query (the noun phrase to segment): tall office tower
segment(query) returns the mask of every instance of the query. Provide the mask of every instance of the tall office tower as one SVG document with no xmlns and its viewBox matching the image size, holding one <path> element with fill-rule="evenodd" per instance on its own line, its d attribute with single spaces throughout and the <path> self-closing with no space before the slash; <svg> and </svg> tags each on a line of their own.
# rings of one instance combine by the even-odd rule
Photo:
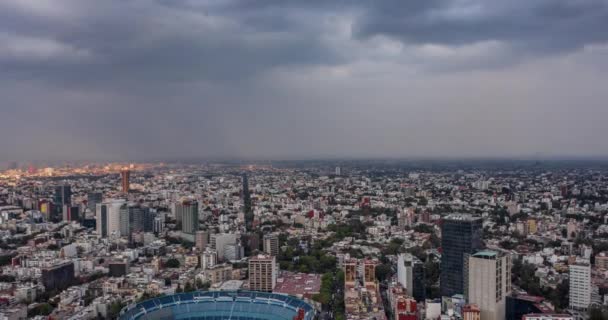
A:
<svg viewBox="0 0 608 320">
<path fill-rule="evenodd" d="M 63 206 L 62 215 L 63 213 L 63 221 L 79 221 L 80 217 L 80 207 L 76 206 L 70 206 L 66 204 L 66 205 Z"/>
<path fill-rule="evenodd" d="M 243 184 L 242 188 L 244 207 L 245 227 L 248 232 L 252 231 L 253 227 L 253 220 L 254 216 L 252 206 L 251 197 L 249 189 L 248 177 L 247 174 L 243 174 L 242 180 L 242 184 Z"/>
<path fill-rule="evenodd" d="M 182 199 L 181 202 L 176 204 L 176 214 L 181 216 L 182 226 L 182 233 L 190 236 L 193 238 L 190 240 L 194 240 L 194 236 L 199 227 L 198 203 L 196 200 L 188 199 Z"/>
<path fill-rule="evenodd" d="M 423 263 L 417 258 L 410 253 L 398 255 L 398 263 L 397 267 L 398 275 L 398 282 L 405 288 L 408 295 L 414 298 L 417 302 L 425 301 L 426 297 L 425 292 L 425 271 Z"/>
<path fill-rule="evenodd" d="M 125 170 L 121 170 L 121 184 L 122 192 L 124 193 L 128 193 L 130 189 L 130 171 L 127 169 L 123 169 Z"/>
<path fill-rule="evenodd" d="M 279 254 L 279 239 L 277 235 L 275 234 L 265 234 L 263 240 L 263 247 L 264 253 L 274 256 L 278 256 Z"/>
<path fill-rule="evenodd" d="M 91 192 L 87 194 L 87 207 L 91 212 L 95 212 L 97 204 L 102 202 L 103 200 L 103 194 L 100 192 Z"/>
<path fill-rule="evenodd" d="M 578 262 L 569 266 L 569 305 L 571 309 L 580 310 L 586 310 L 591 303 L 592 290 L 591 287 L 591 268 L 589 263 L 583 262 Z"/>
<path fill-rule="evenodd" d="M 63 207 L 63 205 L 71 205 L 71 196 L 72 194 L 70 185 L 60 185 L 62 186 L 57 186 L 55 187 L 54 200 L 55 205 L 59 205 Z"/>
<path fill-rule="evenodd" d="M 196 232 L 195 240 L 195 244 L 198 250 L 203 251 L 206 249 L 209 241 L 209 231 L 205 230 L 200 230 Z"/>
<path fill-rule="evenodd" d="M 153 227 L 154 215 L 149 209 L 138 204 L 128 203 L 130 204 L 125 203 L 119 208 L 120 222 L 120 236 L 129 236 L 135 232 L 153 232 Z"/>
<path fill-rule="evenodd" d="M 511 292 L 511 263 L 510 258 L 507 254 L 497 251 L 484 250 L 468 256 L 465 265 L 466 274 L 465 278 L 467 284 L 465 292 L 465 297 L 469 303 L 477 305 L 480 310 L 482 319 L 493 320 L 504 320 L 506 317 L 506 296 Z"/>
<path fill-rule="evenodd" d="M 341 167 L 339 166 L 338 165 L 335 169 L 335 174 L 336 176 L 340 176 L 341 174 Z"/>
<path fill-rule="evenodd" d="M 276 282 L 278 271 L 275 257 L 267 255 L 258 255 L 249 259 L 249 289 L 255 291 L 272 292 L 276 284 Z"/>
<path fill-rule="evenodd" d="M 464 294 L 464 259 L 466 254 L 471 254 L 482 248 L 482 218 L 464 214 L 450 214 L 443 219 L 442 226 L 442 237 L 441 241 L 442 247 L 440 284 L 440 292 L 443 297 L 451 297 L 456 294 Z"/>
<path fill-rule="evenodd" d="M 120 227 L 120 208 L 127 201 L 113 199 L 97 204 L 96 213 L 96 224 L 97 234 L 101 237 L 120 236 L 121 232 Z"/>
<path fill-rule="evenodd" d="M 52 215 L 51 219 L 55 221 L 60 221 L 63 216 L 63 210 L 64 206 L 71 206 L 71 197 L 72 193 L 71 190 L 71 186 L 67 185 L 61 185 L 55 187 L 54 198 L 53 200 L 55 209 Z"/>
</svg>

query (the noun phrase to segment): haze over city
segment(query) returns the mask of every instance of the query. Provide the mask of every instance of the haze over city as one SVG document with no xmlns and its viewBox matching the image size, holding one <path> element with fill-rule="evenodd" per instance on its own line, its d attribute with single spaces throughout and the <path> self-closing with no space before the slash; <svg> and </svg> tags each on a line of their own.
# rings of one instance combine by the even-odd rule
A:
<svg viewBox="0 0 608 320">
<path fill-rule="evenodd" d="M 126 160 L 212 158 L 279 159 L 417 157 L 608 157 L 606 73 L 608 69 L 608 4 L 605 0 L 553 1 L 469 1 L 234 1 L 4 0 L 0 2 L 0 151 L 0 161 L 63 160 Z"/>
</svg>

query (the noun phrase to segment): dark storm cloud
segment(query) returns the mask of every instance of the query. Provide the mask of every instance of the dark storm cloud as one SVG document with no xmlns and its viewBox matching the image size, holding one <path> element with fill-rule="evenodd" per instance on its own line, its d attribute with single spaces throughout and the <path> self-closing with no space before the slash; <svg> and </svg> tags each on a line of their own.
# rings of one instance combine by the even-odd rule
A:
<svg viewBox="0 0 608 320">
<path fill-rule="evenodd" d="M 0 66 L 5 74 L 17 79 L 45 79 L 58 83 L 65 82 L 82 84 L 137 80 L 187 81 L 206 80 L 237 81 L 278 67 L 346 64 L 366 57 L 365 44 L 357 43 L 373 36 L 385 35 L 409 45 L 426 45 L 463 46 L 492 41 L 502 44 L 503 55 L 498 57 L 475 57 L 480 66 L 503 65 L 516 58 L 520 60 L 530 53 L 551 53 L 570 50 L 608 39 L 608 2 L 601 0 L 478 1 L 474 0 L 445 1 L 441 0 L 415 1 L 388 0 L 378 1 L 194 1 L 151 0 L 147 1 L 89 1 L 7 0 L 0 4 Z M 358 45 L 358 49 L 346 48 L 326 39 L 336 31 L 327 26 L 330 19 L 349 14 L 353 17 L 351 25 L 355 37 L 344 40 Z M 477 66 L 457 59 L 450 66 L 450 58 L 440 62 L 430 59 L 431 68 L 448 69 Z M 424 57 L 418 57 L 416 63 L 425 64 Z M 408 55 L 405 51 L 401 58 L 407 62 Z"/>
<path fill-rule="evenodd" d="M 501 41 L 515 47 L 523 53 L 530 52 L 539 52 L 552 53 L 576 49 L 588 44 L 602 42 L 608 39 L 608 2 L 604 0 L 513 0 L 509 1 L 493 0 L 466 0 L 446 1 L 440 0 L 418 1 L 407 1 L 391 0 L 376 2 L 365 11 L 355 25 L 354 29 L 357 36 L 362 38 L 380 35 L 386 35 L 409 44 L 465 45 L 485 41 Z"/>
<path fill-rule="evenodd" d="M 0 27 L 8 31 L 4 36 L 4 50 L 0 50 L 0 67 L 12 77 L 33 78 L 85 82 L 111 81 L 118 79 L 189 81 L 201 79 L 212 80 L 239 80 L 277 66 L 333 64 L 342 60 L 340 53 L 320 42 L 321 33 L 312 20 L 300 24 L 294 15 L 300 15 L 286 7 L 273 9 L 240 10 L 238 4 L 227 1 L 224 5 L 210 2 L 126 1 L 72 1 L 60 2 L 59 7 L 66 6 L 65 10 L 39 7 L 35 1 L 25 0 L 31 7 L 19 5 L 17 0 L 0 5 Z"/>
<path fill-rule="evenodd" d="M 0 0 L 0 151 L 0 159 L 131 159 L 221 156 L 306 158 L 322 156 L 497 155 L 575 152 L 591 153 L 608 148 L 602 137 L 606 135 L 605 79 L 608 26 L 607 1 L 594 0 L 484 0 L 426 1 L 381 0 L 377 1 L 273 0 Z M 585 123 L 569 121 L 577 115 L 586 115 Z"/>
</svg>

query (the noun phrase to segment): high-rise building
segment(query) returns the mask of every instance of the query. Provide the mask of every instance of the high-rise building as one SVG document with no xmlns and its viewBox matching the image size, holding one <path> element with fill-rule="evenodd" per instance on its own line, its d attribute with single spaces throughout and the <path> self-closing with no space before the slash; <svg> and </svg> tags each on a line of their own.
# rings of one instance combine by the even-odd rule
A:
<svg viewBox="0 0 608 320">
<path fill-rule="evenodd" d="M 341 174 L 341 167 L 339 166 L 338 165 L 335 169 L 335 174 L 336 176 L 340 176 Z"/>
<path fill-rule="evenodd" d="M 80 207 L 76 206 L 70 206 L 66 204 L 63 207 L 62 213 L 63 215 L 62 221 L 79 221 L 81 217 L 80 216 Z"/>
<path fill-rule="evenodd" d="M 276 261 L 276 257 L 265 255 L 258 255 L 249 259 L 249 289 L 255 291 L 272 292 L 276 284 L 277 276 L 278 273 Z"/>
<path fill-rule="evenodd" d="M 466 277 L 465 277 L 467 285 L 465 289 L 465 296 L 468 302 L 479 307 L 482 319 L 493 320 L 504 320 L 506 316 L 506 298 L 511 290 L 511 261 L 509 255 L 502 252 L 496 251 L 484 250 L 469 256 L 465 265 Z"/>
<path fill-rule="evenodd" d="M 120 236 L 121 232 L 120 227 L 120 208 L 126 201 L 121 199 L 117 200 L 113 199 L 111 200 L 105 201 L 97 205 L 96 212 L 96 224 L 97 234 L 101 237 Z"/>
<path fill-rule="evenodd" d="M 203 251 L 206 249 L 209 241 L 209 231 L 205 230 L 200 230 L 196 232 L 195 240 L 195 244 L 198 250 Z"/>
<path fill-rule="evenodd" d="M 61 185 L 55 187 L 54 199 L 54 203 L 61 206 L 66 205 L 71 205 L 71 196 L 72 194 L 70 185 Z"/>
<path fill-rule="evenodd" d="M 569 305 L 571 309 L 580 310 L 586 310 L 591 303 L 592 290 L 591 285 L 591 268 L 589 263 L 582 262 L 578 262 L 569 266 Z"/>
<path fill-rule="evenodd" d="M 53 197 L 54 207 L 54 211 L 51 216 L 51 220 L 56 221 L 60 221 L 63 217 L 63 210 L 65 206 L 71 207 L 71 196 L 72 194 L 70 185 L 61 185 L 55 187 L 54 198 Z"/>
<path fill-rule="evenodd" d="M 121 188 L 123 193 L 128 193 L 130 190 L 130 170 L 126 169 L 122 170 L 121 171 Z"/>
<path fill-rule="evenodd" d="M 176 204 L 176 215 L 180 215 L 182 224 L 181 229 L 182 233 L 191 236 L 194 241 L 194 236 L 199 227 L 198 203 L 196 200 L 188 199 L 183 199 L 182 201 Z"/>
<path fill-rule="evenodd" d="M 124 203 L 120 208 L 119 214 L 120 216 L 120 235 L 127 237 L 136 232 L 153 232 L 154 215 L 149 209 L 138 204 Z"/>
<path fill-rule="evenodd" d="M 279 254 L 279 239 L 277 235 L 275 234 L 265 234 L 263 240 L 263 247 L 264 253 L 274 256 L 278 256 Z"/>
<path fill-rule="evenodd" d="M 464 214 L 450 214 L 443 219 L 442 224 L 442 236 L 441 243 L 442 247 L 440 285 L 440 292 L 443 297 L 451 297 L 456 294 L 464 294 L 464 260 L 466 254 L 472 254 L 482 248 L 482 221 L 480 217 Z"/>
<path fill-rule="evenodd" d="M 247 174 L 243 174 L 242 181 L 243 186 L 242 187 L 242 193 L 244 206 L 244 210 L 245 226 L 247 231 L 252 231 L 253 227 L 253 221 L 254 215 L 253 213 L 251 197 L 249 189 L 248 177 Z"/>
<path fill-rule="evenodd" d="M 100 192 L 91 192 L 87 194 L 87 207 L 91 212 L 95 212 L 97 204 L 102 202 L 103 200 L 103 194 Z"/>
<path fill-rule="evenodd" d="M 400 254 L 398 257 L 397 274 L 398 272 L 398 282 L 405 288 L 408 295 L 414 298 L 417 302 L 425 301 L 426 297 L 425 290 L 425 271 L 423 263 L 417 258 L 411 254 Z"/>
</svg>

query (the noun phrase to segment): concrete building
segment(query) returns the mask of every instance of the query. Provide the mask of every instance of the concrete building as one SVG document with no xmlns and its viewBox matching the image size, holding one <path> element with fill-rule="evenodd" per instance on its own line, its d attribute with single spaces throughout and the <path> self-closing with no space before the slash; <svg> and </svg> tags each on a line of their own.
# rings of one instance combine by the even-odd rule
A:
<svg viewBox="0 0 608 320">
<path fill-rule="evenodd" d="M 480 310 L 482 319 L 487 320 L 503 320 L 506 316 L 506 296 L 511 292 L 511 263 L 510 258 L 507 254 L 496 251 L 485 250 L 476 253 L 468 257 L 465 264 L 465 270 L 467 271 L 465 297 L 469 303 L 477 305 Z"/>
<path fill-rule="evenodd" d="M 276 257 L 267 255 L 258 255 L 253 257 L 249 261 L 249 286 L 250 290 L 268 292 L 272 292 L 276 284 L 278 272 L 276 261 Z"/>
<path fill-rule="evenodd" d="M 595 256 L 595 266 L 597 269 L 608 270 L 608 254 L 605 252 L 601 252 Z"/>
<path fill-rule="evenodd" d="M 98 235 L 103 238 L 113 236 L 120 236 L 121 231 L 120 228 L 120 207 L 126 203 L 126 201 L 121 199 L 114 199 L 112 200 L 105 201 L 97 205 L 96 212 L 96 227 Z"/>
<path fill-rule="evenodd" d="M 119 211 L 120 221 L 120 232 L 121 236 L 127 237 L 136 232 L 153 232 L 154 215 L 151 213 L 149 208 L 141 206 L 138 204 L 126 203 L 121 206 Z"/>
<path fill-rule="evenodd" d="M 130 190 L 130 171 L 127 169 L 121 171 L 121 189 L 123 193 L 128 193 Z"/>
<path fill-rule="evenodd" d="M 209 231 L 203 230 L 198 230 L 200 231 L 196 231 L 195 242 L 196 248 L 201 251 L 205 251 L 209 243 Z"/>
<path fill-rule="evenodd" d="M 75 275 L 74 262 L 64 262 L 48 267 L 42 268 L 42 272 L 41 279 L 43 285 L 47 291 L 54 290 L 61 290 L 67 288 L 74 283 Z"/>
<path fill-rule="evenodd" d="M 203 253 L 201 256 L 201 267 L 204 271 L 205 270 L 214 266 L 217 264 L 217 252 L 211 248 L 207 248 Z"/>
<path fill-rule="evenodd" d="M 229 261 L 234 261 L 242 259 L 244 256 L 244 248 L 240 243 L 237 243 L 233 244 L 229 244 L 224 247 L 224 252 L 223 254 L 224 260 Z"/>
<path fill-rule="evenodd" d="M 228 264 L 220 264 L 212 267 L 208 268 L 204 271 L 205 279 L 213 284 L 216 283 L 223 282 L 228 280 L 232 280 L 232 276 L 233 270 L 232 265 Z"/>
<path fill-rule="evenodd" d="M 278 256 L 279 254 L 279 239 L 277 235 L 275 234 L 265 234 L 263 238 L 263 252 L 272 256 Z"/>
<path fill-rule="evenodd" d="M 91 192 L 87 194 L 87 207 L 91 212 L 95 212 L 97 204 L 102 203 L 103 199 L 103 194 L 100 192 Z"/>
<path fill-rule="evenodd" d="M 237 234 L 225 233 L 219 234 L 212 234 L 210 237 L 210 245 L 212 249 L 216 250 L 218 257 L 218 261 L 224 261 L 225 257 L 224 258 L 225 246 L 232 244 L 236 244 L 238 238 Z"/>
<path fill-rule="evenodd" d="M 468 304 L 463 307 L 462 312 L 462 319 L 465 320 L 481 320 L 481 311 L 479 307 L 477 305 L 473 304 Z"/>
<path fill-rule="evenodd" d="M 569 266 L 569 308 L 577 310 L 586 310 L 589 306 L 591 302 L 591 296 L 592 292 L 591 285 L 591 266 L 587 263 L 576 263 Z"/>
<path fill-rule="evenodd" d="M 398 281 L 402 287 L 406 289 L 407 294 L 412 297 L 417 301 L 420 302 L 425 300 L 425 272 L 423 263 L 417 258 L 411 254 L 400 254 L 398 257 L 397 269 Z"/>
<path fill-rule="evenodd" d="M 199 227 L 198 201 L 187 199 L 185 199 L 176 205 L 176 215 L 181 217 L 181 229 L 183 234 L 193 237 L 191 240 L 194 240 L 194 236 Z"/>
</svg>

